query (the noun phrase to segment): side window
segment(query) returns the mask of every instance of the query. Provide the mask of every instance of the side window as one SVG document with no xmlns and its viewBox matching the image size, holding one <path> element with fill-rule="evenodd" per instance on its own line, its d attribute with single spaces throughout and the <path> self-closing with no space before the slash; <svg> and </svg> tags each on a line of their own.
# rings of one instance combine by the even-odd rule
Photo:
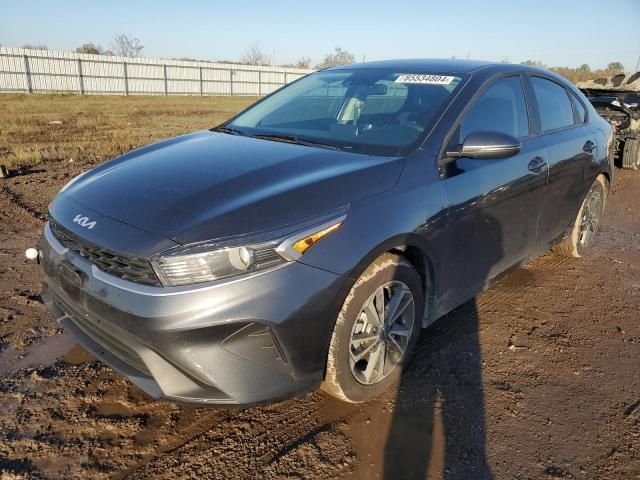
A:
<svg viewBox="0 0 640 480">
<path fill-rule="evenodd" d="M 570 126 L 575 123 L 572 108 L 568 94 L 565 88 L 553 81 L 538 77 L 532 77 L 531 81 L 537 102 L 540 115 L 541 127 L 543 132 Z"/>
<path fill-rule="evenodd" d="M 521 80 L 519 76 L 497 80 L 485 91 L 467 114 L 461 124 L 459 139 L 461 143 L 472 132 L 479 130 L 495 131 L 508 134 L 517 138 L 526 137 L 529 133 L 529 125 L 526 104 Z"/>
<path fill-rule="evenodd" d="M 575 94 L 571 93 L 570 95 L 573 105 L 576 123 L 581 124 L 586 122 L 586 110 L 583 104 L 577 97 Z"/>
</svg>

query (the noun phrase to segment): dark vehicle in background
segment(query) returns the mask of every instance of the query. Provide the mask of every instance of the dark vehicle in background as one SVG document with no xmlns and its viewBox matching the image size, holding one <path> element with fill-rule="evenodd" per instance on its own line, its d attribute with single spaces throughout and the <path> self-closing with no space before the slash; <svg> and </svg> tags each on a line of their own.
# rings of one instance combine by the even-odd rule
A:
<svg viewBox="0 0 640 480">
<path fill-rule="evenodd" d="M 552 248 L 577 258 L 591 245 L 607 198 L 611 173 L 612 127 L 600 117 L 579 90 L 555 74 L 531 67 L 466 61 L 409 60 L 367 63 L 333 68 L 311 74 L 265 98 L 217 128 L 173 138 L 129 152 L 72 180 L 52 202 L 38 254 L 45 273 L 43 299 L 65 329 L 91 352 L 155 397 L 211 405 L 248 404 L 277 400 L 320 387 L 342 400 L 359 403 L 377 396 L 398 379 L 422 328 L 478 294 L 502 273 Z"/>
<path fill-rule="evenodd" d="M 591 81 L 581 82 L 576 85 L 582 91 L 593 105 L 598 113 L 614 127 L 616 140 L 615 153 L 618 167 L 636 170 L 640 169 L 640 71 L 633 74 L 620 74 L 607 78 L 599 78 Z"/>
</svg>

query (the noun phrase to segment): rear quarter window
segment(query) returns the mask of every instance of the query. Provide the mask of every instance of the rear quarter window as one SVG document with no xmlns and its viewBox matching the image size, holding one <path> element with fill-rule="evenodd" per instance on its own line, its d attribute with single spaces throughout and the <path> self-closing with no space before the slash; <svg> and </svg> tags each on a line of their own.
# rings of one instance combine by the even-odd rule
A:
<svg viewBox="0 0 640 480">
<path fill-rule="evenodd" d="M 572 106 L 568 93 L 564 87 L 553 81 L 538 77 L 532 77 L 531 82 L 536 99 L 540 116 L 541 128 L 545 132 L 574 125 L 574 119 Z"/>
<path fill-rule="evenodd" d="M 578 98 L 575 94 L 571 93 L 570 95 L 574 110 L 576 121 L 579 125 L 586 122 L 586 110 L 582 102 Z"/>
</svg>

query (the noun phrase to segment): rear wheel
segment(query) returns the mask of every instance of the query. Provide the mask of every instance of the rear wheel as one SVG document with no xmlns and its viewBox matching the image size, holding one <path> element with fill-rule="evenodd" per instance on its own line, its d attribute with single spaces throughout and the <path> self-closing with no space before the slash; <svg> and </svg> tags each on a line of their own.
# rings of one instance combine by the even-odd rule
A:
<svg viewBox="0 0 640 480">
<path fill-rule="evenodd" d="M 597 177 L 586 196 L 582 204 L 569 236 L 563 243 L 557 246 L 554 250 L 559 253 L 570 257 L 579 258 L 583 256 L 586 250 L 591 244 L 595 236 L 606 201 L 608 193 L 608 184 L 606 178 L 601 175 Z"/>
<path fill-rule="evenodd" d="M 625 169 L 631 169 L 636 170 L 640 169 L 640 139 L 634 138 L 628 138 L 625 142 L 622 157 L 622 167 Z"/>
<path fill-rule="evenodd" d="M 419 334 L 424 306 L 424 297 L 421 278 L 415 269 L 402 257 L 386 253 L 376 260 L 357 280 L 346 299 L 336 321 L 329 349 L 325 379 L 321 388 L 331 395 L 348 402 L 359 403 L 367 401 L 381 394 L 398 379 L 410 356 Z"/>
</svg>

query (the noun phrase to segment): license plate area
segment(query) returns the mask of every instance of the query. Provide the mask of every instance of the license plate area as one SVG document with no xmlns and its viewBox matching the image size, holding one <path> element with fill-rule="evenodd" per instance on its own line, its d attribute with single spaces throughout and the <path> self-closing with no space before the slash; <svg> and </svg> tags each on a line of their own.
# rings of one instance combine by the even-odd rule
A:
<svg viewBox="0 0 640 480">
<path fill-rule="evenodd" d="M 52 279 L 56 283 L 72 298 L 80 300 L 82 288 L 86 280 L 86 275 L 79 269 L 75 267 L 67 261 L 64 260 L 59 263 L 53 263 L 47 258 L 44 263 L 44 267 L 47 273 Z"/>
</svg>

